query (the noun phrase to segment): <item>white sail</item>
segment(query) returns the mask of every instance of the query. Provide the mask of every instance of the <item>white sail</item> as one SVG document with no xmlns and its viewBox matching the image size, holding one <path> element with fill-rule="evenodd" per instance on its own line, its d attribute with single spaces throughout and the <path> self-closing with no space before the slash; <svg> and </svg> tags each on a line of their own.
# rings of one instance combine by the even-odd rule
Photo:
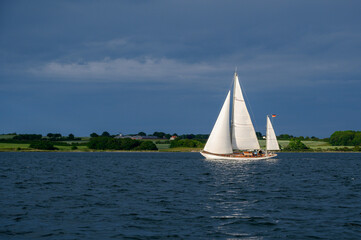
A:
<svg viewBox="0 0 361 240">
<path fill-rule="evenodd" d="M 266 149 L 269 150 L 280 150 L 279 147 L 279 145 L 277 141 L 276 135 L 270 120 L 268 116 L 267 117 L 267 125 L 266 142 Z"/>
<path fill-rule="evenodd" d="M 230 154 L 233 152 L 231 143 L 230 132 L 229 115 L 230 117 L 230 91 L 229 91 L 225 101 L 212 131 L 204 148 L 204 150 L 211 153 L 220 154 Z"/>
<path fill-rule="evenodd" d="M 246 150 L 251 150 L 260 149 L 259 143 L 248 111 L 244 100 L 241 88 L 239 82 L 238 77 L 236 72 L 234 78 L 233 101 L 232 126 L 232 145 L 233 149 Z"/>
</svg>

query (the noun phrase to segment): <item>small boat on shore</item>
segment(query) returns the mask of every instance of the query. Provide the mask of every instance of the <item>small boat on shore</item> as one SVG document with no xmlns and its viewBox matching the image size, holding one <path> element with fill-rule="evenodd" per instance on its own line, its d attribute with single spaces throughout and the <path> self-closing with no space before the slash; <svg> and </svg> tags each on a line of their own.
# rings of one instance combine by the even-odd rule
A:
<svg viewBox="0 0 361 240">
<path fill-rule="evenodd" d="M 239 160 L 262 159 L 266 159 L 278 156 L 273 151 L 280 150 L 277 140 L 276 135 L 269 117 L 268 115 L 267 118 L 266 150 L 262 151 L 259 144 L 243 95 L 241 87 L 239 82 L 237 73 L 235 72 L 233 82 L 232 105 L 231 102 L 231 90 L 229 90 L 227 96 L 211 133 L 204 148 L 200 153 L 207 159 L 224 159 Z"/>
</svg>

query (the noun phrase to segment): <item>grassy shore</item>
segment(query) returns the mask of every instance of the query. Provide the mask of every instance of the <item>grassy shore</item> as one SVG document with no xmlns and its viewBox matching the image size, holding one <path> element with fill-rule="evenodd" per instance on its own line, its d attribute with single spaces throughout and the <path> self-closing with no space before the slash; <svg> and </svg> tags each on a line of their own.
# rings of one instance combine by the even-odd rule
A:
<svg viewBox="0 0 361 240">
<path fill-rule="evenodd" d="M 355 148 L 351 146 L 331 146 L 328 142 L 320 141 L 301 141 L 310 148 L 310 151 L 317 152 L 333 152 L 346 147 L 351 151 Z M 0 152 L 25 152 L 42 151 L 46 150 L 40 150 L 34 149 L 29 147 L 30 144 L 26 143 L 12 143 L 0 142 Z M 156 144 L 159 152 L 199 152 L 202 148 L 189 148 L 185 147 L 171 148 L 169 143 L 159 143 L 159 140 Z M 55 145 L 53 146 L 59 149 L 53 151 L 58 152 L 105 152 L 103 151 L 98 151 L 90 149 L 84 145 L 85 144 L 77 146 L 77 149 L 72 149 L 73 146 L 69 145 L 68 146 L 60 145 Z M 282 148 L 285 148 L 289 144 L 289 140 L 280 140 L 278 141 Z M 266 144 L 266 140 L 260 140 L 260 145 L 263 150 Z M 80 141 L 73 141 L 76 143 L 85 143 L 90 138 L 85 138 Z M 2 135 L 0 138 L 5 139 L 10 139 L 13 137 L 10 135 Z M 66 142 L 71 144 L 72 142 Z M 113 150 L 107 150 L 108 152 Z M 113 152 L 119 152 L 118 150 Z"/>
</svg>

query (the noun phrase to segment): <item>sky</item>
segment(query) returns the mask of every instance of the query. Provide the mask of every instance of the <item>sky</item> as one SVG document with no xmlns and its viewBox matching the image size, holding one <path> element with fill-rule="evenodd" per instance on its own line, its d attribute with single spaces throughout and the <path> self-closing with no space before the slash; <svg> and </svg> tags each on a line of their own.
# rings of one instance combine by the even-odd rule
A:
<svg viewBox="0 0 361 240">
<path fill-rule="evenodd" d="M 0 133 L 60 133 L 64 135 L 88 136 L 93 132 L 101 133 L 106 130 L 112 134 L 145 132 L 150 134 L 156 131 L 181 134 L 194 133 L 207 134 L 211 131 L 232 82 L 234 72 L 236 67 L 256 131 L 265 132 L 267 114 L 277 114 L 273 124 L 277 134 L 288 134 L 299 136 L 329 137 L 336 130 L 361 130 L 361 1 L 327 0 L 306 0 L 300 1 L 270 0 L 190 0 L 178 1 L 172 0 L 74 1 L 36 0 L 32 1 L 2 0 L 0 7 Z"/>
</svg>

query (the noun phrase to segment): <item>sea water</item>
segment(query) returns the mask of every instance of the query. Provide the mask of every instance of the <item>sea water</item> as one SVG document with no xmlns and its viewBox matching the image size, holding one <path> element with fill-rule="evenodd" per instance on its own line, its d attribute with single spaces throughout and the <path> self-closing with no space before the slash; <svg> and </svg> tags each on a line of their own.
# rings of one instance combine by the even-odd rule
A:
<svg viewBox="0 0 361 240">
<path fill-rule="evenodd" d="M 281 153 L 275 159 L 242 161 L 206 160 L 198 153 L 0 153 L 0 239 L 9 239 L 176 239 L 361 239 L 361 153 Z"/>
</svg>

